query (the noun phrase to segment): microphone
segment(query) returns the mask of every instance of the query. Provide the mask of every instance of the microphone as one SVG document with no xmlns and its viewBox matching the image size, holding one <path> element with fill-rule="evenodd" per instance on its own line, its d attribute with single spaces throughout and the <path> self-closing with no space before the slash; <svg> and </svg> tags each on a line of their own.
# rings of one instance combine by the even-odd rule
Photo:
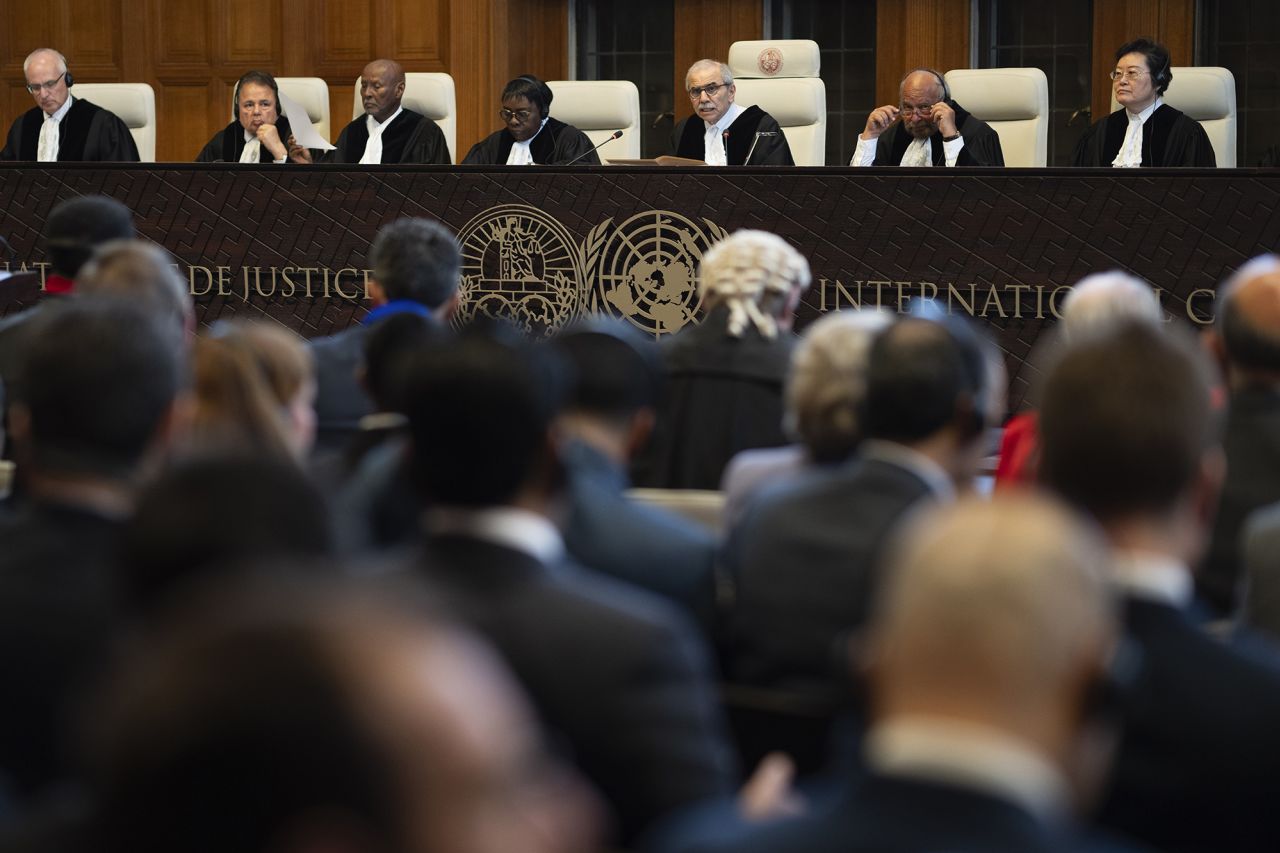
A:
<svg viewBox="0 0 1280 853">
<path fill-rule="evenodd" d="M 623 136 L 623 130 L 618 130 L 600 143 L 578 155 L 566 163 L 561 164 L 565 166 L 572 165 L 587 155 L 597 150 L 606 144 Z"/>
<path fill-rule="evenodd" d="M 770 137 L 777 136 L 779 132 L 756 132 L 752 145 L 745 159 L 743 165 L 747 165 L 761 137 Z"/>
</svg>

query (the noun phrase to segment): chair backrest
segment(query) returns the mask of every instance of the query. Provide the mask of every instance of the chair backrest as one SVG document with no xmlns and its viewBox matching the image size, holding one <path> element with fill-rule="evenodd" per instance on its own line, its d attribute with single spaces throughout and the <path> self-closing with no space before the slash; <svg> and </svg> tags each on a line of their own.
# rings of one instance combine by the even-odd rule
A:
<svg viewBox="0 0 1280 853">
<path fill-rule="evenodd" d="M 1237 163 L 1237 145 L 1238 121 L 1235 80 L 1231 71 L 1223 67 L 1175 67 L 1171 68 L 1172 79 L 1162 97 L 1163 101 L 1201 123 L 1213 146 L 1216 164 L 1219 168 L 1234 168 Z M 1113 91 L 1111 107 L 1113 111 L 1120 108 Z"/>
<path fill-rule="evenodd" d="M 331 140 L 330 107 L 328 84 L 320 77 L 275 77 L 277 84 L 282 93 L 305 108 L 312 123 L 318 133 L 326 140 Z"/>
<path fill-rule="evenodd" d="M 737 41 L 731 45 L 727 62 L 733 74 L 736 88 L 735 102 L 744 107 L 758 105 L 780 124 L 796 164 L 802 166 L 825 166 L 827 116 L 825 84 L 820 78 L 820 51 L 817 43 L 810 40 Z"/>
<path fill-rule="evenodd" d="M 958 69 L 946 72 L 945 79 L 955 102 L 977 118 L 987 123 L 999 136 L 1005 164 L 1012 167 L 1046 167 L 1048 155 L 1047 137 L 1049 124 L 1048 83 L 1044 72 L 1038 68 L 992 68 L 988 69 Z"/>
<path fill-rule="evenodd" d="M 641 138 L 639 93 L 635 84 L 628 80 L 601 80 L 597 81 L 547 81 L 554 95 L 550 111 L 552 116 L 583 131 L 594 145 L 604 142 L 616 130 L 624 131 L 622 137 L 601 147 L 598 153 L 603 163 L 613 159 L 638 159 L 641 155 Z"/>
<path fill-rule="evenodd" d="M 406 72 L 405 77 L 406 82 L 402 105 L 431 119 L 439 126 L 447 142 L 451 162 L 457 162 L 456 140 L 457 132 L 457 116 L 455 83 L 450 74 L 438 72 Z M 356 78 L 354 95 L 353 119 L 364 114 L 360 90 L 361 78 Z"/>
<path fill-rule="evenodd" d="M 110 111 L 120 118 L 128 127 L 137 147 L 142 162 L 155 162 L 156 136 L 156 113 L 154 89 L 147 83 L 77 83 L 72 88 L 73 95 Z"/>
</svg>

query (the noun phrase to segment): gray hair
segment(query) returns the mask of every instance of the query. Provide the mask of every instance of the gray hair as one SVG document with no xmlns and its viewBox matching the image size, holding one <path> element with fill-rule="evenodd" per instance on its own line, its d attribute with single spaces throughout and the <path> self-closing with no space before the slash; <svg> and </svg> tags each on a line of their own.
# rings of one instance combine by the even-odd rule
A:
<svg viewBox="0 0 1280 853">
<path fill-rule="evenodd" d="M 699 272 L 699 285 L 703 302 L 709 310 L 723 303 L 729 308 L 728 331 L 732 337 L 742 337 L 749 323 L 766 339 L 777 337 L 779 314 L 792 308 L 792 296 L 808 288 L 811 281 L 810 267 L 804 257 L 781 237 L 764 231 L 743 229 L 713 245 L 703 256 Z"/>
<path fill-rule="evenodd" d="M 858 412 L 866 393 L 866 372 L 871 344 L 876 335 L 893 322 L 888 312 L 867 309 L 839 311 L 824 316 L 809 327 L 793 354 L 785 392 L 784 430 L 807 447 L 811 458 L 818 462 L 841 461 L 851 453 L 860 437 Z"/>
<path fill-rule="evenodd" d="M 1127 321 L 1150 322 L 1157 325 L 1164 319 L 1157 294 L 1147 282 L 1122 271 L 1113 270 L 1086 276 L 1076 284 L 1063 303 L 1063 330 L 1068 339 L 1105 331 Z"/>
<path fill-rule="evenodd" d="M 733 73 L 727 64 L 711 59 L 701 59 L 692 64 L 687 72 L 685 78 L 685 89 L 688 90 L 690 77 L 695 71 L 702 70 L 717 69 L 721 75 L 724 84 L 729 85 L 734 83 Z"/>
<path fill-rule="evenodd" d="M 171 256 L 161 247 L 143 240 L 116 240 L 101 245 L 76 276 L 76 292 L 86 296 L 99 296 L 126 301 L 144 308 L 149 315 L 156 317 L 169 329 L 185 332 L 194 330 L 194 308 L 187 285 L 178 272 Z"/>
<path fill-rule="evenodd" d="M 28 70 L 30 64 L 39 54 L 46 53 L 52 53 L 57 59 L 60 73 L 65 74 L 67 70 L 67 62 L 65 56 L 55 49 L 49 48 L 38 48 L 30 53 L 25 59 L 23 65 L 24 77 Z"/>
<path fill-rule="evenodd" d="M 391 223 L 379 231 L 372 245 L 369 256 L 373 277 L 381 287 L 389 300 L 412 300 L 434 310 L 448 303 L 458 289 L 462 254 L 456 239 L 450 231 L 438 222 L 421 218 L 404 218 Z"/>
</svg>

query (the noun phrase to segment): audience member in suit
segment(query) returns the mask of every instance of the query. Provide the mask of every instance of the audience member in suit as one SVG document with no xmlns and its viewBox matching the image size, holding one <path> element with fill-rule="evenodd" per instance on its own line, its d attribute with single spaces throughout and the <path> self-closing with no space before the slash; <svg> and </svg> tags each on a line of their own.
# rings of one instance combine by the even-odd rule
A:
<svg viewBox="0 0 1280 853">
<path fill-rule="evenodd" d="M 1229 396 L 1223 445 L 1229 465 L 1207 554 L 1197 577 L 1197 592 L 1221 616 L 1233 615 L 1240 601 L 1240 538 L 1246 517 L 1256 509 L 1280 501 L 1280 259 L 1265 255 L 1242 268 L 1218 291 L 1216 321 L 1208 341 L 1223 370 Z"/>
<path fill-rule="evenodd" d="M 123 524 L 132 509 L 136 484 L 145 469 L 168 444 L 184 379 L 184 363 L 172 335 L 141 309 L 121 303 L 80 297 L 49 308 L 36 322 L 24 362 L 20 396 L 12 402 L 11 419 L 19 474 L 25 486 L 26 503 L 14 517 L 0 524 L 0 683 L 5 684 L 5 699 L 0 704 L 0 775 L 8 775 L 19 798 L 32 797 L 70 772 L 60 748 L 68 715 L 80 709 L 81 689 L 94 675 L 109 649 L 118 611 L 110 569 Z"/>
<path fill-rule="evenodd" d="M 1040 471 L 1043 482 L 1095 518 L 1110 540 L 1112 580 L 1123 596 L 1125 630 L 1143 653 L 1143 671 L 1124 707 L 1123 736 L 1111 785 L 1099 815 L 1104 824 L 1159 849 L 1171 851 L 1259 851 L 1280 849 L 1280 823 L 1274 812 L 1280 784 L 1280 666 L 1240 652 L 1205 634 L 1191 617 L 1193 567 L 1206 545 L 1224 466 L 1217 414 L 1211 407 L 1210 370 L 1201 350 L 1171 331 L 1136 322 L 1073 344 L 1047 374 L 1041 417 L 1042 452 Z"/>
<path fill-rule="evenodd" d="M 1063 301 L 1058 340 L 1046 343 L 1049 347 L 1104 330 L 1118 323 L 1142 321 L 1160 325 L 1165 319 L 1157 294 L 1147 282 L 1119 270 L 1088 275 L 1076 283 Z M 1038 414 L 1034 408 L 1018 413 L 1007 422 L 1002 434 L 995 480 L 996 488 L 1027 485 L 1035 482 L 1039 448 L 1037 422 Z"/>
<path fill-rule="evenodd" d="M 589 853 L 598 823 L 596 806 L 580 780 L 550 759 L 536 734 L 528 708 L 497 659 L 479 640 L 441 618 L 408 611 L 420 597 L 302 578 L 261 580 L 192 597 L 135 647 L 112 678 L 93 722 L 91 744 L 99 817 L 86 825 L 86 849 L 111 853 L 314 853 L 321 850 L 345 853 Z"/>
<path fill-rule="evenodd" d="M 701 323 L 687 327 L 672 338 L 663 351 L 668 379 L 651 444 L 635 468 L 637 485 L 660 488 L 717 489 L 729 459 L 742 449 L 783 446 L 787 440 L 782 428 L 782 388 L 794 344 L 791 331 L 796 305 L 811 281 L 808 262 L 782 238 L 762 231 L 742 230 L 715 244 L 702 258 L 699 281 L 704 317 Z"/>
<path fill-rule="evenodd" d="M 310 341 L 317 374 L 316 412 L 318 423 L 317 441 L 320 449 L 340 452 L 359 430 L 362 418 L 373 413 L 373 406 L 358 377 L 365 338 L 370 330 L 387 317 L 402 313 L 414 313 L 443 324 L 456 307 L 461 255 L 456 239 L 443 225 L 426 219 L 406 218 L 382 227 L 370 248 L 369 263 L 373 273 L 367 285 L 372 308 L 362 322 L 335 334 Z"/>
<path fill-rule="evenodd" d="M 559 420 L 560 450 L 567 475 L 568 512 L 563 532 L 566 548 L 571 558 L 595 570 L 662 595 L 688 611 L 710 636 L 714 626 L 716 599 L 714 568 L 717 544 L 710 530 L 675 514 L 628 499 L 623 492 L 629 487 L 627 466 L 636 449 L 643 446 L 651 431 L 662 378 L 660 355 L 629 326 L 597 321 L 564 330 L 552 343 L 573 368 L 574 382 L 568 405 Z"/>
<path fill-rule="evenodd" d="M 175 463 L 144 488 L 122 533 L 118 559 L 121 593 L 134 618 L 148 619 L 168 601 L 202 579 L 232 573 L 237 567 L 260 568 L 277 561 L 317 560 L 332 555 L 334 549 L 327 504 L 322 493 L 291 460 L 250 445 L 231 453 L 205 455 Z"/>
<path fill-rule="evenodd" d="M 739 521 L 750 501 L 761 491 L 792 481 L 805 473 L 832 468 L 848 460 L 861 438 L 859 411 L 865 395 L 867 360 L 872 339 L 892 322 L 889 313 L 872 310 L 844 310 L 826 315 L 808 328 L 794 352 L 785 388 L 784 430 L 797 442 L 786 447 L 749 449 L 735 455 L 726 468 L 721 488 L 725 495 L 725 514 L 730 526 Z"/>
<path fill-rule="evenodd" d="M 672 604 L 569 562 L 553 518 L 565 496 L 565 470 L 557 451 L 555 421 L 570 387 L 563 363 L 548 348 L 507 342 L 475 330 L 445 350 L 423 353 L 414 368 L 409 401 L 413 476 L 430 508 L 424 517 L 429 543 L 417 571 L 449 592 L 452 605 L 496 645 L 532 697 L 547 726 L 562 740 L 573 760 L 602 793 L 615 812 L 619 839 L 625 844 L 652 821 L 681 806 L 727 792 L 734 774 L 713 690 L 706 649 L 691 624 Z"/>
<path fill-rule="evenodd" d="M 976 331 L 955 318 L 939 322 L 912 316 L 884 330 L 872 343 L 867 370 L 863 441 L 853 460 L 826 477 L 815 477 L 762 497 L 730 533 L 724 561 L 736 586 L 736 604 L 730 620 L 730 674 L 734 680 L 755 685 L 827 693 L 844 685 L 846 634 L 864 624 L 877 583 L 880 555 L 892 525 L 922 501 L 951 501 L 958 491 L 969 489 L 985 449 L 985 426 L 993 421 L 1003 395 L 990 375 L 991 348 Z"/>
<path fill-rule="evenodd" d="M 1110 662 L 1119 627 L 1105 577 L 1106 549 L 1098 534 L 1058 503 L 1031 495 L 965 499 L 955 506 L 923 512 L 904 528 L 886 565 L 886 576 L 860 648 L 873 715 L 860 767 L 835 798 L 802 817 L 754 827 L 707 812 L 669 828 L 658 847 L 666 853 L 820 853 L 842 851 L 935 851 L 1028 853 L 1088 848 L 1077 842 L 1078 816 L 1096 799 L 1115 738 L 1118 680 Z"/>
</svg>

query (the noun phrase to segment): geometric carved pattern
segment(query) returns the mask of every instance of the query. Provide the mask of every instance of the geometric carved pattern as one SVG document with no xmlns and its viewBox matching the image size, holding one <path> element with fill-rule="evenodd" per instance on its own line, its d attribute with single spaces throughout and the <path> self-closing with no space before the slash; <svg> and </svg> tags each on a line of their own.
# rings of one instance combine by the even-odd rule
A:
<svg viewBox="0 0 1280 853">
<path fill-rule="evenodd" d="M 968 170 L 740 169 L 734 171 L 613 167 L 557 169 L 424 167 L 400 169 L 157 165 L 140 167 L 0 164 L 0 230 L 27 265 L 45 260 L 39 236 L 51 206 L 72 195 L 104 192 L 134 209 L 140 234 L 171 250 L 191 282 L 203 323 L 229 315 L 270 316 L 308 336 L 328 334 L 356 321 L 365 312 L 365 252 L 380 226 L 404 215 L 438 219 L 456 232 L 478 215 L 502 205 L 536 206 L 582 245 L 595 227 L 611 218 L 616 224 L 645 211 L 666 210 L 725 229 L 759 228 L 780 234 L 808 257 L 815 281 L 799 309 L 799 328 L 826 311 L 857 304 L 899 310 L 912 297 L 934 297 L 947 311 L 979 317 L 1007 354 L 1013 406 L 1024 396 L 1035 369 L 1027 360 L 1070 284 L 1092 271 L 1123 268 L 1161 287 L 1164 306 L 1172 316 L 1194 323 L 1210 322 L 1215 285 L 1247 258 L 1280 246 L 1280 174 L 1262 170 Z M 0 284 L 0 315 L 14 308 Z"/>
</svg>

